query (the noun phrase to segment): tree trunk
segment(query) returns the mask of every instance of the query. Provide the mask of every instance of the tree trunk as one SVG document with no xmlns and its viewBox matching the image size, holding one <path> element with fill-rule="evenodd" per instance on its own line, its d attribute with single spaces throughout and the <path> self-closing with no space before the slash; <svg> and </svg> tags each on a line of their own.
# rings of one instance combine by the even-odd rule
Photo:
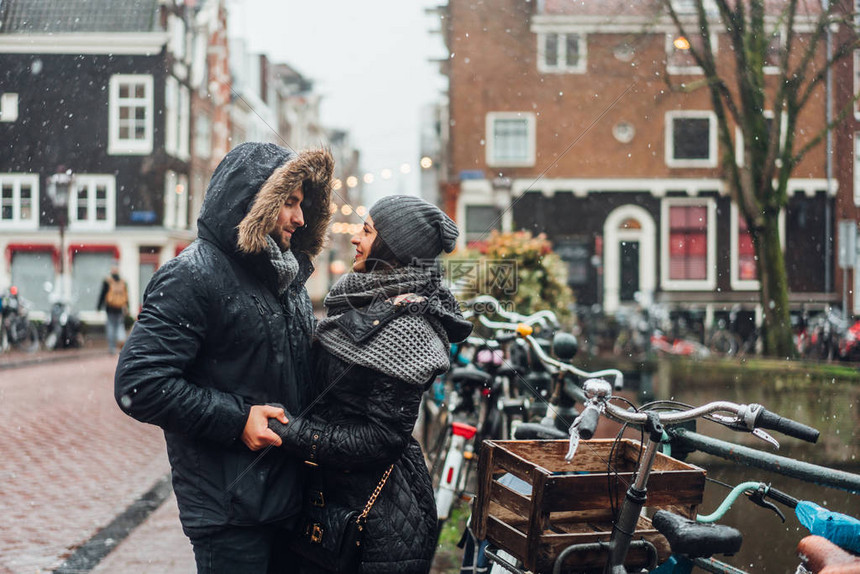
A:
<svg viewBox="0 0 860 574">
<path fill-rule="evenodd" d="M 758 259 L 758 274 L 761 286 L 761 300 L 764 316 L 764 355 L 783 358 L 792 358 L 796 356 L 789 310 L 787 276 L 785 268 L 785 261 L 780 242 L 778 215 L 764 216 L 753 238 Z"/>
</svg>

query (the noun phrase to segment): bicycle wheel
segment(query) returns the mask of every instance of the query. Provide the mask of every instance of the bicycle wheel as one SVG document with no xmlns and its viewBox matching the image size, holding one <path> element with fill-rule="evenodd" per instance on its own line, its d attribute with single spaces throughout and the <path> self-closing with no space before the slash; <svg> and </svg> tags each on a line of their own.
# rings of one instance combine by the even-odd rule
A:
<svg viewBox="0 0 860 574">
<path fill-rule="evenodd" d="M 438 488 L 444 466 L 445 458 L 449 449 L 452 436 L 451 427 L 446 421 L 440 427 L 431 447 L 426 453 L 428 468 L 433 488 L 435 493 Z"/>
<path fill-rule="evenodd" d="M 40 343 L 37 328 L 31 323 L 23 321 L 19 321 L 16 325 L 17 331 L 15 335 L 15 341 L 14 346 L 18 349 L 30 353 L 37 351 Z"/>
</svg>

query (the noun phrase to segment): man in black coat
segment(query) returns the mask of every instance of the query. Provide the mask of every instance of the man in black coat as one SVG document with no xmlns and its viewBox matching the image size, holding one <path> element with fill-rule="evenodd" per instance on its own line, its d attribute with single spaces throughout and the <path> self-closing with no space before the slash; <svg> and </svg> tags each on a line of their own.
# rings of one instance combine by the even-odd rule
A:
<svg viewBox="0 0 860 574">
<path fill-rule="evenodd" d="M 300 487 L 296 476 L 301 463 L 275 448 L 255 453 L 282 440 L 266 426 L 270 417 L 287 423 L 284 410 L 268 405 L 277 402 L 296 414 L 303 407 L 310 379 L 310 347 L 314 324 L 313 310 L 304 284 L 313 269 L 310 259 L 321 251 L 330 217 L 330 183 L 333 167 L 332 155 L 322 150 L 294 153 L 272 144 L 248 143 L 228 152 L 213 174 L 198 218 L 198 240 L 158 270 L 146 289 L 142 311 L 122 351 L 115 377 L 115 397 L 122 410 L 136 419 L 163 427 L 182 526 L 193 545 L 199 572 L 245 573 L 273 571 L 290 557 L 275 557 L 282 545 L 283 528 L 291 526 L 300 508 Z"/>
</svg>

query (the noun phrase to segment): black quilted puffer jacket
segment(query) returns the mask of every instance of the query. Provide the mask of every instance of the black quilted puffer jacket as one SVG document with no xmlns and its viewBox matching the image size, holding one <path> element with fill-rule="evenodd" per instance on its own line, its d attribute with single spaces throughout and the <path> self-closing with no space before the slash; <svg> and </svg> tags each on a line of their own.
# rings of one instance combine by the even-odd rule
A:
<svg viewBox="0 0 860 574">
<path fill-rule="evenodd" d="M 347 364 L 315 343 L 314 384 L 318 392 L 326 391 L 310 417 L 291 417 L 289 425 L 277 427 L 284 441 L 284 448 L 308 460 L 317 461 L 322 476 L 326 498 L 355 509 L 362 509 L 388 466 L 394 462 L 394 468 L 369 514 L 360 573 L 424 573 L 429 571 L 436 542 L 436 509 L 429 474 L 419 445 L 411 435 L 425 387 L 405 382 L 367 368 Z"/>
</svg>

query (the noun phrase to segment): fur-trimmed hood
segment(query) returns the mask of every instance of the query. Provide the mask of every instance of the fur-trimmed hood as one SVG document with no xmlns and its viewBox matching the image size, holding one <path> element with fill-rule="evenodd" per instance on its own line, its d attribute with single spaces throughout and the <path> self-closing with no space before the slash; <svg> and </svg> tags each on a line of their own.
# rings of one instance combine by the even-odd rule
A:
<svg viewBox="0 0 860 574">
<path fill-rule="evenodd" d="M 291 249 L 312 258 L 320 252 L 325 244 L 327 228 L 331 218 L 331 180 L 334 164 L 331 154 L 323 148 L 296 153 L 270 143 L 245 143 L 230 151 L 215 170 L 206 193 L 198 221 L 199 235 L 203 238 L 216 242 L 227 252 L 251 255 L 261 253 L 266 245 L 266 237 L 275 227 L 279 211 L 290 192 L 301 185 L 304 193 L 302 208 L 306 225 L 295 232 L 291 240 Z"/>
</svg>

